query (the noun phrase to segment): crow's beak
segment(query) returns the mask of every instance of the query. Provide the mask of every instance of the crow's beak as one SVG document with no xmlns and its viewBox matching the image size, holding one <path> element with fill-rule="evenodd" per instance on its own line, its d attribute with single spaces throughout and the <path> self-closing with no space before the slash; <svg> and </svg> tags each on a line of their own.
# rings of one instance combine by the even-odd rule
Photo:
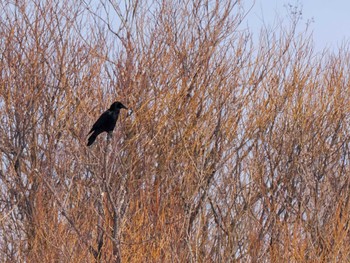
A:
<svg viewBox="0 0 350 263">
<path fill-rule="evenodd" d="M 120 109 L 124 109 L 128 110 L 128 108 L 121 103 L 120 103 L 119 107 Z"/>
</svg>

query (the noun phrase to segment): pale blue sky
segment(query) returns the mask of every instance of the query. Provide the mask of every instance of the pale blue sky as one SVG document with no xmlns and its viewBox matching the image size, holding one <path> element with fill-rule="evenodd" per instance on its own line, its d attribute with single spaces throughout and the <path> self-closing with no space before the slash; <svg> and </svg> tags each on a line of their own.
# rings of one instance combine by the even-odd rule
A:
<svg viewBox="0 0 350 263">
<path fill-rule="evenodd" d="M 311 24 L 311 29 L 313 33 L 316 50 L 319 51 L 327 47 L 333 50 L 337 49 L 343 42 L 350 39 L 350 0 L 335 0 L 331 1 L 327 0 L 259 0 L 255 0 L 255 5 L 248 16 L 247 21 L 249 28 L 253 30 L 254 33 L 258 33 L 258 29 L 263 25 L 263 19 L 266 25 L 272 25 L 275 20 L 277 14 L 282 18 L 287 16 L 286 4 L 290 3 L 294 5 L 298 3 L 302 8 L 302 19 L 301 23 L 304 24 L 309 20 L 314 20 Z M 253 3 L 254 0 L 248 0 L 245 4 Z"/>
</svg>

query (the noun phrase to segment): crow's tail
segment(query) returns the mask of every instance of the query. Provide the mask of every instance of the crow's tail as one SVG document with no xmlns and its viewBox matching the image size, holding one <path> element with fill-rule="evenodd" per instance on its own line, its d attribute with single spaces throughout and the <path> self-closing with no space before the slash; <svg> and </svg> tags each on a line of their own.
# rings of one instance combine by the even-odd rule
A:
<svg viewBox="0 0 350 263">
<path fill-rule="evenodd" d="M 88 145 L 89 147 L 92 143 L 93 145 L 93 143 L 98 135 L 99 134 L 95 132 L 94 131 L 88 139 L 87 147 Z"/>
</svg>

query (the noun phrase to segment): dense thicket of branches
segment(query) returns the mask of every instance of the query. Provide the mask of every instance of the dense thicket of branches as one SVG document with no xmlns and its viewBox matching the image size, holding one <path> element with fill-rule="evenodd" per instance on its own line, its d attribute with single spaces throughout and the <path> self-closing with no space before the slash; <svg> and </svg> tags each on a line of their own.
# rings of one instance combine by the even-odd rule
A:
<svg viewBox="0 0 350 263">
<path fill-rule="evenodd" d="M 350 212 L 350 152 L 349 148 L 350 122 L 350 54 L 346 45 L 336 53 L 315 53 L 307 33 L 297 35 L 298 13 L 292 10 L 290 22 L 278 29 L 262 31 L 259 42 L 254 43 L 250 34 L 240 26 L 246 14 L 239 1 L 200 0 L 192 1 L 94 1 L 11 1 L 3 0 L 0 6 L 0 117 L 0 262 L 7 262 L 182 262 L 348 262 L 350 258 L 349 226 Z M 117 98 L 135 111 L 131 116 L 122 113 L 110 145 L 102 135 L 90 149 L 86 147 L 86 135 L 93 121 Z"/>
</svg>

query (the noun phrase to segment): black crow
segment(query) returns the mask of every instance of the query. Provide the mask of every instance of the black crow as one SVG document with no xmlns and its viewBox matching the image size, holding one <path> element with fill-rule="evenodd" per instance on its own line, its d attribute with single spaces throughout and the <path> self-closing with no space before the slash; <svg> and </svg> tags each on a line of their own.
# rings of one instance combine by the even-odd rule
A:
<svg viewBox="0 0 350 263">
<path fill-rule="evenodd" d="M 94 124 L 88 135 L 91 134 L 89 138 L 88 137 L 88 142 L 87 146 L 89 146 L 94 142 L 98 135 L 102 133 L 103 132 L 107 132 L 109 137 L 110 136 L 116 125 L 116 124 L 120 110 L 121 109 L 127 109 L 122 103 L 117 101 L 112 104 L 109 109 L 102 114 Z"/>
</svg>

